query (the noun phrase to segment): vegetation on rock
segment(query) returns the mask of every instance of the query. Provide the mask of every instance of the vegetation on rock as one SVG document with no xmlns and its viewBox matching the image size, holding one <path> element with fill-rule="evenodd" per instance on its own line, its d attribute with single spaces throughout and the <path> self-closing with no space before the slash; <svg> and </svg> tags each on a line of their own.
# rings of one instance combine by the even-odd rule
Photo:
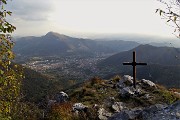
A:
<svg viewBox="0 0 180 120">
<path fill-rule="evenodd" d="M 180 96 L 178 96 L 173 92 L 168 90 L 162 86 L 158 85 L 152 86 L 152 87 L 147 84 L 142 83 L 141 79 L 137 83 L 137 85 L 140 90 L 141 91 L 139 95 L 133 94 L 135 95 L 125 96 L 121 96 L 122 92 L 120 88 L 119 89 L 119 85 L 122 84 L 123 78 L 121 77 L 115 76 L 115 77 L 109 80 L 104 80 L 98 77 L 95 77 L 87 81 L 86 81 L 77 87 L 72 89 L 69 89 L 65 92 L 68 93 L 70 98 L 68 102 L 58 104 L 58 103 L 53 105 L 51 110 L 50 110 L 49 114 L 51 118 L 72 119 L 93 119 L 91 120 L 99 119 L 103 116 L 99 115 L 104 111 L 107 115 L 112 115 L 118 112 L 116 111 L 118 110 L 123 111 L 124 109 L 127 110 L 137 109 L 137 108 L 142 110 L 149 107 L 150 106 L 160 104 L 164 105 L 168 105 L 173 103 L 176 101 L 180 100 Z M 72 112 L 72 107 L 74 103 L 81 103 L 87 106 L 88 106 L 88 110 L 86 112 L 82 111 L 76 114 Z M 132 86 L 131 82 L 125 81 L 124 82 L 123 84 L 125 85 L 123 88 Z"/>
</svg>

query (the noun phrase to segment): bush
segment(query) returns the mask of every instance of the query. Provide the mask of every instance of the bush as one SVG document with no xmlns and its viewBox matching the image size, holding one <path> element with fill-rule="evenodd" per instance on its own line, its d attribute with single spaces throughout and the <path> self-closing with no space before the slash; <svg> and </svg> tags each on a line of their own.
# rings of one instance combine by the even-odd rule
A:
<svg viewBox="0 0 180 120">
<path fill-rule="evenodd" d="M 91 79 L 91 85 L 100 84 L 104 83 L 104 79 L 103 81 L 102 79 L 98 77 L 95 77 Z"/>
<path fill-rule="evenodd" d="M 64 102 L 66 103 L 56 104 L 53 106 L 52 107 L 52 108 L 49 114 L 48 113 L 48 118 L 46 119 L 53 120 L 73 120 L 77 118 L 77 116 L 72 114 L 72 108 L 73 104 L 69 102 Z"/>
</svg>

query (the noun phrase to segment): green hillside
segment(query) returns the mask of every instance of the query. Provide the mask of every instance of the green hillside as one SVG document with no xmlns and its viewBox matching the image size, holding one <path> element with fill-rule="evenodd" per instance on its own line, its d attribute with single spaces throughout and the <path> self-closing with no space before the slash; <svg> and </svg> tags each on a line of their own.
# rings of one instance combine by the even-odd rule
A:
<svg viewBox="0 0 180 120">
<path fill-rule="evenodd" d="M 152 114 L 151 112 L 159 110 L 161 110 L 161 106 L 165 104 L 171 104 L 175 102 L 176 101 L 180 100 L 180 96 L 178 97 L 177 95 L 161 86 L 156 84 L 154 87 L 150 86 L 147 85 L 149 84 L 142 84 L 142 80 L 137 82 L 138 86 L 138 89 L 140 89 L 142 93 L 135 95 L 123 96 L 122 93 L 122 89 L 124 88 L 120 88 L 117 86 L 124 83 L 122 83 L 124 80 L 125 86 L 123 87 L 127 87 L 131 88 L 132 84 L 127 81 L 123 78 L 118 76 L 114 77 L 109 80 L 104 80 L 100 78 L 96 77 L 95 77 L 77 86 L 72 87 L 65 91 L 69 96 L 69 100 L 68 101 L 64 103 L 56 104 L 52 107 L 51 111 L 48 115 L 48 119 L 67 119 L 71 120 L 76 119 L 87 119 L 94 120 L 105 119 L 110 118 L 117 113 L 126 112 L 130 111 L 130 115 L 128 113 L 128 116 L 132 115 L 133 120 L 143 120 L 144 115 L 140 114 L 145 110 Z M 74 114 L 72 111 L 73 105 L 75 103 L 81 103 L 86 106 L 88 107 L 87 111 L 78 111 L 78 114 Z M 152 107 L 154 107 L 153 111 L 150 111 L 153 109 L 147 110 Z M 123 119 L 122 115 L 119 119 Z M 145 97 L 145 96 L 149 96 L 150 97 Z M 130 110 L 135 110 L 133 111 Z"/>
<path fill-rule="evenodd" d="M 141 45 L 129 51 L 119 53 L 112 56 L 100 62 L 98 66 L 102 69 L 102 72 L 106 72 L 106 76 L 110 77 L 116 74 L 128 74 L 132 75 L 132 67 L 130 66 L 123 66 L 122 62 L 132 62 L 132 52 L 136 50 L 136 54 L 137 62 L 145 62 L 149 65 L 145 66 L 137 66 L 137 78 L 141 79 L 142 78 L 149 79 L 155 82 L 166 86 L 167 87 L 173 87 L 180 88 L 180 81 L 179 83 L 180 77 L 180 58 L 180 49 L 176 48 L 168 47 L 156 47 L 148 45 Z"/>
</svg>

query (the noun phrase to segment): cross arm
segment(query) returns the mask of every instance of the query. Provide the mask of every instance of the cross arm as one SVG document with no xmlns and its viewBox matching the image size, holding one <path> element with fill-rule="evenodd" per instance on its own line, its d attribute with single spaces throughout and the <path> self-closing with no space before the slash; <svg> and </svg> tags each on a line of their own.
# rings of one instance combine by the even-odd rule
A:
<svg viewBox="0 0 180 120">
<path fill-rule="evenodd" d="M 147 63 L 136 63 L 136 65 L 147 65 Z"/>
<path fill-rule="evenodd" d="M 124 62 L 123 65 L 132 65 L 132 63 L 128 62 Z"/>
<path fill-rule="evenodd" d="M 147 65 L 147 63 L 136 63 L 124 62 L 123 65 L 136 65 L 134 66 L 139 65 Z"/>
</svg>

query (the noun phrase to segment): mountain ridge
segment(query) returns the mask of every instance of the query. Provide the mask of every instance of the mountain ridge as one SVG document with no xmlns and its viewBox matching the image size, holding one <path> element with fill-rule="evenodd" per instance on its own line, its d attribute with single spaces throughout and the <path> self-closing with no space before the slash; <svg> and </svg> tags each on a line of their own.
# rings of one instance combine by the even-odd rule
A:
<svg viewBox="0 0 180 120">
<path fill-rule="evenodd" d="M 178 74 L 178 71 L 180 71 L 180 49 L 175 48 L 171 47 L 156 47 L 149 45 L 141 45 L 129 51 L 127 51 L 118 53 L 102 61 L 98 64 L 99 68 L 106 72 L 111 76 L 115 75 L 116 74 L 128 74 L 132 75 L 132 67 L 130 66 L 123 66 L 122 62 L 132 62 L 133 56 L 133 51 L 136 51 L 136 56 L 137 62 L 144 62 L 148 64 L 147 66 L 137 66 L 137 78 L 141 79 L 145 77 L 157 83 L 165 85 L 167 87 L 174 87 L 179 88 L 180 84 L 179 80 L 180 78 L 180 74 Z M 170 80 L 173 83 L 169 84 Z"/>
<path fill-rule="evenodd" d="M 45 35 L 40 37 L 23 37 L 16 40 L 16 44 L 14 48 L 14 52 L 19 55 L 24 56 L 48 56 L 61 55 L 81 53 L 88 55 L 88 54 L 107 53 L 114 53 L 119 52 L 125 49 L 125 48 L 121 49 L 125 44 L 123 44 L 126 43 L 127 48 L 126 49 L 132 49 L 132 48 L 137 46 L 139 44 L 134 42 L 124 42 L 125 43 L 121 44 L 120 43 L 123 41 L 121 41 L 114 43 L 113 41 L 113 44 L 111 47 L 107 45 L 110 43 L 106 43 L 106 45 L 104 45 L 100 42 L 93 40 L 89 39 L 77 38 L 66 36 L 66 35 L 53 32 L 49 32 Z M 119 44 L 119 48 L 118 49 L 114 49 L 113 45 L 116 45 L 118 42 Z M 129 46 L 128 43 L 131 43 Z"/>
<path fill-rule="evenodd" d="M 27 39 L 25 38 L 21 38 L 21 42 L 20 40 L 17 40 L 16 44 L 14 49 L 15 53 L 24 55 L 25 56 L 29 55 L 30 56 L 47 56 L 60 55 L 67 52 L 74 52 L 82 49 L 83 50 L 89 52 L 91 48 L 92 50 L 93 48 L 93 47 L 89 45 L 88 47 L 88 44 L 96 44 L 92 42 L 94 41 L 84 41 L 81 39 L 76 38 L 72 38 L 68 36 L 57 34 L 59 33 L 49 32 L 44 36 L 32 38 Z M 99 51 L 98 47 L 94 45 L 93 45 L 95 50 Z"/>
<path fill-rule="evenodd" d="M 171 47 L 156 47 L 151 45 L 145 44 L 147 45 L 140 45 L 137 47 L 131 50 L 123 52 L 118 53 L 110 57 L 103 61 L 105 65 L 106 64 L 110 64 L 109 65 L 113 63 L 114 65 L 112 66 L 118 65 L 120 63 L 127 62 L 131 62 L 132 60 L 132 52 L 136 50 L 137 62 L 144 62 L 160 64 L 166 65 L 180 65 L 180 60 L 178 59 L 180 56 L 180 49 Z M 170 60 L 172 61 L 169 61 Z"/>
</svg>

